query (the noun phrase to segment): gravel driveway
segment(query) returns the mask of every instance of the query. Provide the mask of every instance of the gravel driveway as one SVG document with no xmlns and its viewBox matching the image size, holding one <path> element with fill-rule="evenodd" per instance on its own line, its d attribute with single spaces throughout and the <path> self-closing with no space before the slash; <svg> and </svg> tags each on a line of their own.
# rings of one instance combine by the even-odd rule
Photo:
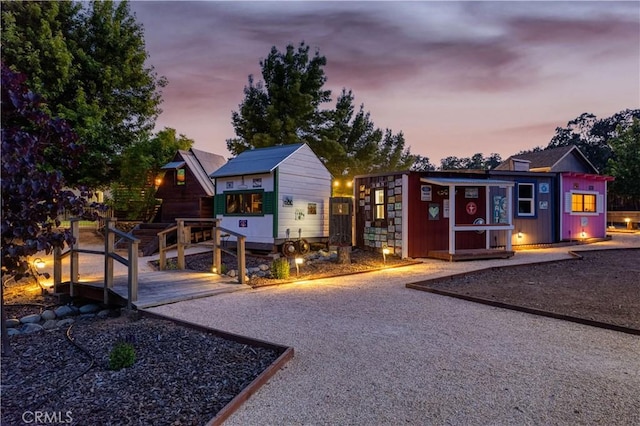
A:
<svg viewBox="0 0 640 426">
<path fill-rule="evenodd" d="M 149 310 L 219 329 L 294 347 L 296 356 L 225 423 L 229 425 L 372 425 L 425 424 L 429 425 L 582 424 L 632 425 L 640 422 L 640 339 L 635 336 L 487 306 L 407 289 L 403 284 L 445 273 L 451 268 L 489 267 L 487 262 L 460 263 L 428 262 L 419 265 L 358 275 L 271 287 L 167 305 Z M 536 256 L 566 256 L 566 250 L 537 252 Z M 519 253 L 513 259 L 525 259 L 527 254 Z"/>
</svg>

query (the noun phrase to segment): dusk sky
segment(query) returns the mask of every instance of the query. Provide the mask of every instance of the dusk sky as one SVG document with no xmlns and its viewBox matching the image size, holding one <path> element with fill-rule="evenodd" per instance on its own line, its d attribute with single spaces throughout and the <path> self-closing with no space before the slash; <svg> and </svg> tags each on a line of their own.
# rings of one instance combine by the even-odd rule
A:
<svg viewBox="0 0 640 426">
<path fill-rule="evenodd" d="M 288 44 L 298 45 L 302 41 L 327 58 L 326 83 L 334 101 L 343 87 L 354 91 L 356 107 L 363 103 L 376 127 L 404 133 L 410 152 L 428 157 L 437 167 L 446 156 L 468 157 L 476 153 L 499 153 L 503 159 L 519 151 L 547 145 L 557 127 L 587 111 L 602 119 L 627 108 L 640 108 L 640 2 L 554 2 L 542 1 L 520 2 L 320 2 L 240 2 L 132 1 L 130 7 L 143 27 L 150 65 L 168 80 L 157 130 L 170 126 L 195 141 L 195 148 L 230 157 L 225 140 L 235 136 L 230 117 L 244 98 L 243 89 L 250 74 L 261 81 L 260 60 L 266 57 L 273 45 L 283 52 Z"/>
</svg>

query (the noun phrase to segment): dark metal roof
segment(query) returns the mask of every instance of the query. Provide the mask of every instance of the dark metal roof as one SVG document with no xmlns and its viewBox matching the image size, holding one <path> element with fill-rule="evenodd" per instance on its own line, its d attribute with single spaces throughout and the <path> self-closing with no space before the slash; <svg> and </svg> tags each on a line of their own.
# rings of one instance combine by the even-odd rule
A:
<svg viewBox="0 0 640 426">
<path fill-rule="evenodd" d="M 548 171 L 554 171 L 554 166 L 558 165 L 566 156 L 575 151 L 575 155 L 585 162 L 593 171 L 597 173 L 597 169 L 593 166 L 580 150 L 574 145 L 570 145 L 556 148 L 548 149 L 541 151 L 514 155 L 510 157 L 495 168 L 494 170 L 510 170 L 510 164 L 511 160 L 521 160 L 529 162 L 529 169 L 532 170 L 540 169 Z"/>
<path fill-rule="evenodd" d="M 208 175 L 218 169 L 225 164 L 226 160 L 223 156 L 191 148 L 190 150 L 179 150 L 174 158 L 175 161 L 166 164 L 161 168 L 166 170 L 182 168 L 186 165 L 193 174 L 201 186 L 209 196 L 215 195 L 215 187 Z M 183 160 L 178 160 L 179 157 Z"/>
<path fill-rule="evenodd" d="M 161 167 L 161 169 L 166 170 L 177 169 L 182 167 L 186 164 L 185 161 L 176 161 L 168 163 Z"/>
<path fill-rule="evenodd" d="M 288 144 L 283 145 L 244 151 L 214 172 L 209 175 L 212 178 L 247 175 L 251 174 L 270 173 L 276 168 L 285 160 L 306 144 Z"/>
<path fill-rule="evenodd" d="M 448 186 L 452 185 L 461 186 L 513 186 L 516 184 L 512 181 L 489 179 L 459 178 L 447 178 L 427 177 L 419 178 L 421 182 L 433 184 L 441 186 Z"/>
</svg>

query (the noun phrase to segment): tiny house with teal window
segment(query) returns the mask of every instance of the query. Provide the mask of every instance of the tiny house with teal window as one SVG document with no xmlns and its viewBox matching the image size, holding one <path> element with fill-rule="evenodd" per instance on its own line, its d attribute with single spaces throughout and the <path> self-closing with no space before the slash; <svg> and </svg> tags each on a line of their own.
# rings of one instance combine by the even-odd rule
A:
<svg viewBox="0 0 640 426">
<path fill-rule="evenodd" d="M 222 220 L 220 226 L 246 236 L 246 243 L 248 249 L 276 251 L 286 242 L 302 240 L 309 242 L 327 242 L 329 233 L 329 199 L 331 195 L 331 174 L 307 144 L 289 144 L 244 151 L 209 176 L 215 181 L 214 217 Z"/>
</svg>

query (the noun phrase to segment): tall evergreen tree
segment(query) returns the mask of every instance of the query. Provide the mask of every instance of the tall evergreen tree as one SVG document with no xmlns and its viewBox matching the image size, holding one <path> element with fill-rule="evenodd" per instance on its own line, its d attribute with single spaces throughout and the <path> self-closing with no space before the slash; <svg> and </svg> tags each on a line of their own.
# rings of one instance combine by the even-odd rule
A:
<svg viewBox="0 0 640 426">
<path fill-rule="evenodd" d="M 303 41 L 297 48 L 289 44 L 283 53 L 272 47 L 268 57 L 260 62 L 263 80 L 256 83 L 250 74 L 248 84 L 244 89 L 244 99 L 237 110 L 232 113 L 232 122 L 237 137 L 227 140 L 227 147 L 234 156 L 248 149 L 302 142 L 307 143 L 324 163 L 335 178 L 349 179 L 358 174 L 403 169 L 409 169 L 416 159 L 406 147 L 403 133 L 394 134 L 391 130 L 382 131 L 374 126 L 369 114 L 362 105 L 356 112 L 353 93 L 344 89 L 338 97 L 334 108 L 323 108 L 331 99 L 331 91 L 323 88 L 327 79 L 323 68 L 326 64 L 326 58 L 317 52 L 311 57 L 309 47 Z"/>
<path fill-rule="evenodd" d="M 161 96 L 159 91 L 166 83 L 165 79 L 157 76 L 152 67 L 144 65 L 147 58 L 142 27 L 131 14 L 128 2 L 94 1 L 89 3 L 64 1 L 54 2 L 15 2 L 2 2 L 2 61 L 13 69 L 29 75 L 30 88 L 41 94 L 46 101 L 45 110 L 51 114 L 66 119 L 78 134 L 80 144 L 84 146 L 85 152 L 77 167 L 68 170 L 60 160 L 65 154 L 54 146 L 48 150 L 44 159 L 53 167 L 62 170 L 69 185 L 85 184 L 93 187 L 104 187 L 119 176 L 117 157 L 128 147 L 144 138 L 144 134 L 150 132 L 160 111 Z"/>
</svg>

